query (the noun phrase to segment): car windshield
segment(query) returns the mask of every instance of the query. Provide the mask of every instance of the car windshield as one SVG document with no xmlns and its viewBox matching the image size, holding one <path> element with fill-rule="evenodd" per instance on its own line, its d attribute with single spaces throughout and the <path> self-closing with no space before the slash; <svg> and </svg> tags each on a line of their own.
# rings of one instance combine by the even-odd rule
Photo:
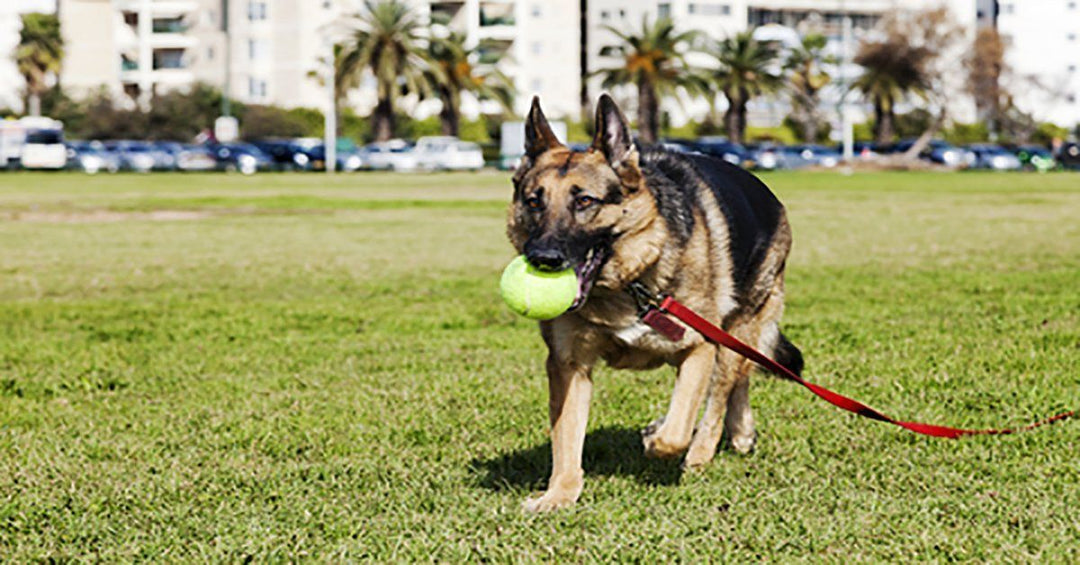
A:
<svg viewBox="0 0 1080 565">
<path fill-rule="evenodd" d="M 26 134 L 26 143 L 35 144 L 58 144 L 63 143 L 63 135 L 61 131 L 55 130 L 32 130 Z"/>
</svg>

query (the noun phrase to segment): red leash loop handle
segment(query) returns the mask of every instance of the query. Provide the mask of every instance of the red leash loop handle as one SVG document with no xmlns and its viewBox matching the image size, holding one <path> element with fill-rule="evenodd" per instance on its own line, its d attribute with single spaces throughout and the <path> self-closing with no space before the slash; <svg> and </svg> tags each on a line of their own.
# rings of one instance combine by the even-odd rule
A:
<svg viewBox="0 0 1080 565">
<path fill-rule="evenodd" d="M 859 402 L 809 382 L 780 364 L 701 317 L 691 310 L 670 297 L 665 297 L 659 306 L 660 311 L 670 314 L 700 333 L 709 341 L 730 349 L 747 358 L 780 377 L 796 382 L 826 401 L 840 408 L 864 417 L 893 424 L 922 435 L 955 439 L 960 437 L 972 435 L 1004 435 L 1032 429 L 1074 416 L 1076 411 L 1065 412 L 1020 428 L 972 430 L 897 420 Z"/>
</svg>

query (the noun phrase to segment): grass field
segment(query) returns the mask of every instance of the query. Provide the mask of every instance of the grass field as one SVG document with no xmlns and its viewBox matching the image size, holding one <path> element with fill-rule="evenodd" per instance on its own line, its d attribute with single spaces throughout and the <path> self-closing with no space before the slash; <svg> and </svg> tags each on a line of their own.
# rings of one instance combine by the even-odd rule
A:
<svg viewBox="0 0 1080 565">
<path fill-rule="evenodd" d="M 578 507 L 551 515 L 524 516 L 519 502 L 544 486 L 549 467 L 543 347 L 534 324 L 509 313 L 496 297 L 497 275 L 512 253 L 504 235 L 507 174 L 474 175 L 240 176 L 0 174 L 0 562 L 65 559 L 120 561 L 284 560 L 465 561 L 904 561 L 1080 562 L 1080 422 L 1067 422 L 1020 436 L 931 440 L 837 411 L 787 382 L 757 378 L 752 395 L 761 438 L 750 457 L 723 452 L 703 474 L 680 476 L 676 463 L 645 460 L 637 430 L 664 412 L 673 378 L 669 369 L 641 374 L 599 369 L 586 450 L 586 488 Z M 764 177 L 788 206 L 796 240 L 789 266 L 786 332 L 807 356 L 807 377 L 899 417 L 969 427 L 1016 425 L 1080 404 L 1080 176 L 1002 174 L 788 174 Z"/>
</svg>

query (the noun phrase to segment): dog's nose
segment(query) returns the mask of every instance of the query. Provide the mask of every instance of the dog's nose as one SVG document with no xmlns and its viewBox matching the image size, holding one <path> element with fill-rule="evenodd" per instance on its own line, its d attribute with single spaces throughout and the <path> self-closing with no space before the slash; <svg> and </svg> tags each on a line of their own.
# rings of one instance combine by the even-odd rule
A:
<svg viewBox="0 0 1080 565">
<path fill-rule="evenodd" d="M 529 263 L 541 270 L 554 271 L 559 271 L 565 269 L 567 265 L 567 260 L 564 254 L 560 250 L 548 248 L 546 249 L 534 249 L 526 251 L 526 257 Z"/>
</svg>

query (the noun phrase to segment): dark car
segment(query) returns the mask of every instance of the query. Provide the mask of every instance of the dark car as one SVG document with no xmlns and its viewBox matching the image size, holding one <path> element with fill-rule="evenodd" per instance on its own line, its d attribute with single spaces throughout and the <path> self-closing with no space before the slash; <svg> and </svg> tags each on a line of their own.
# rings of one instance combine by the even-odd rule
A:
<svg viewBox="0 0 1080 565">
<path fill-rule="evenodd" d="M 1073 142 L 1062 145 L 1056 157 L 1058 161 L 1064 168 L 1072 170 L 1080 170 L 1080 143 Z"/>
<path fill-rule="evenodd" d="M 208 146 L 217 161 L 218 168 L 229 172 L 238 171 L 244 174 L 253 174 L 258 171 L 269 170 L 273 168 L 273 160 L 256 146 L 249 143 L 221 143 Z"/>
<path fill-rule="evenodd" d="M 141 141 L 125 140 L 113 140 L 104 143 L 107 150 L 118 156 L 121 170 L 141 172 L 150 172 L 163 160 L 155 155 L 159 152 L 154 150 L 149 143 Z"/>
<path fill-rule="evenodd" d="M 1022 145 L 1011 149 L 1013 153 L 1018 157 L 1023 167 L 1031 170 L 1044 171 L 1052 169 L 1057 166 L 1057 162 L 1050 150 L 1046 147 L 1035 145 Z"/>
<path fill-rule="evenodd" d="M 921 157 L 933 162 L 945 165 L 951 167 L 961 167 L 968 168 L 974 166 L 976 161 L 976 154 L 971 150 L 953 145 L 943 140 L 931 140 L 927 149 L 922 152 Z"/>
<path fill-rule="evenodd" d="M 789 154 L 796 153 L 809 165 L 830 168 L 836 167 L 840 163 L 842 156 L 840 152 L 833 148 L 815 144 L 804 144 L 785 147 L 784 152 Z"/>
<path fill-rule="evenodd" d="M 991 144 L 977 144 L 968 146 L 968 147 L 976 156 L 973 168 L 1003 171 L 1010 170 L 1017 170 L 1021 168 L 1021 163 L 1018 157 L 1014 154 L 999 146 Z"/>
<path fill-rule="evenodd" d="M 102 171 L 114 173 L 120 169 L 120 160 L 117 155 L 107 150 L 100 141 L 69 141 L 65 143 L 67 154 L 67 168 L 86 172 L 92 174 Z"/>
<path fill-rule="evenodd" d="M 311 159 L 306 148 L 290 139 L 263 139 L 252 143 L 272 159 L 275 169 L 284 171 L 301 170 L 308 170 L 311 166 Z"/>
<path fill-rule="evenodd" d="M 724 138 L 710 137 L 703 137 L 692 143 L 691 148 L 698 152 L 716 157 L 738 166 L 752 167 L 753 163 L 748 152 L 745 147 L 740 144 L 731 142 Z"/>
</svg>

